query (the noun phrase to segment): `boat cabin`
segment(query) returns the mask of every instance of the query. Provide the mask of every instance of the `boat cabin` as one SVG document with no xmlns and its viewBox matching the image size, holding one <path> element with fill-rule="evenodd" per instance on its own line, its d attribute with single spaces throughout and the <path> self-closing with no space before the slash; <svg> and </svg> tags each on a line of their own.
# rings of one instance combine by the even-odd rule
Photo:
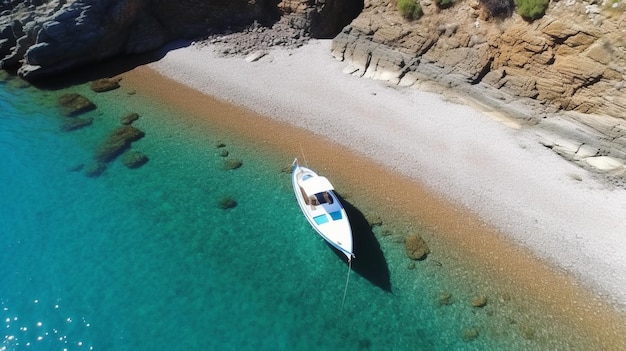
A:
<svg viewBox="0 0 626 351">
<path fill-rule="evenodd" d="M 306 204 L 314 206 L 320 205 L 325 203 L 330 204 L 334 203 L 333 197 L 328 193 L 334 189 L 332 185 L 327 178 L 320 176 L 313 176 L 309 174 L 305 174 L 297 181 Z"/>
</svg>

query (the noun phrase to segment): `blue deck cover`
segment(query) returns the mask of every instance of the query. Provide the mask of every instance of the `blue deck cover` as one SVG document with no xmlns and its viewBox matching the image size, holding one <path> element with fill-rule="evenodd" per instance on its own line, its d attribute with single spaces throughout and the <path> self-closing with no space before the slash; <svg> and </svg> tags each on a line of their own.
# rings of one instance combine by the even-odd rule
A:
<svg viewBox="0 0 626 351">
<path fill-rule="evenodd" d="M 329 214 L 334 221 L 342 219 L 342 215 L 341 211 L 336 211 L 329 213 Z"/>
<path fill-rule="evenodd" d="M 319 225 L 323 224 L 329 221 L 328 220 L 327 215 L 323 214 L 315 217 L 313 217 L 313 218 L 315 222 Z"/>
</svg>

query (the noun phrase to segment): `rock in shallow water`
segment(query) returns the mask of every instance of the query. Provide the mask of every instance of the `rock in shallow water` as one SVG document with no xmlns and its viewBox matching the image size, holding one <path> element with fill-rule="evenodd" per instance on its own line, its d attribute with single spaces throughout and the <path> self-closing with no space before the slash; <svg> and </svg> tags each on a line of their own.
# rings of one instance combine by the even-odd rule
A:
<svg viewBox="0 0 626 351">
<path fill-rule="evenodd" d="M 59 97 L 58 102 L 59 107 L 62 114 L 69 117 L 76 116 L 81 114 L 95 109 L 96 105 L 85 97 L 77 93 L 69 93 L 63 95 Z"/>
<path fill-rule="evenodd" d="M 123 126 L 114 130 L 100 146 L 96 150 L 94 156 L 95 159 L 101 162 L 108 162 L 113 160 L 123 152 L 130 147 L 131 143 L 140 139 L 146 134 L 144 132 L 132 126 Z"/>
<path fill-rule="evenodd" d="M 93 118 L 65 118 L 61 126 L 61 130 L 66 131 L 71 131 L 83 128 L 84 127 L 91 125 L 93 122 Z"/>
<path fill-rule="evenodd" d="M 123 164 L 127 167 L 133 169 L 137 168 L 143 165 L 148 162 L 149 159 L 146 155 L 139 151 L 129 151 L 123 155 L 122 160 Z"/>
<path fill-rule="evenodd" d="M 93 81 L 90 86 L 90 87 L 93 91 L 98 92 L 104 92 L 116 89 L 120 87 L 119 81 L 122 79 L 118 78 L 103 78 Z"/>
<path fill-rule="evenodd" d="M 421 260 L 425 259 L 430 252 L 430 250 L 427 245 L 422 238 L 418 235 L 411 235 L 406 239 L 405 244 L 406 253 L 409 258 L 416 260 Z"/>
<path fill-rule="evenodd" d="M 103 163 L 97 162 L 86 165 L 84 168 L 85 174 L 87 177 L 94 178 L 99 177 L 106 169 L 106 165 Z"/>
<path fill-rule="evenodd" d="M 218 208 L 223 209 L 229 209 L 233 208 L 237 206 L 237 202 L 231 197 L 230 196 L 226 196 L 220 199 L 219 199 L 217 204 Z"/>
<path fill-rule="evenodd" d="M 134 112 L 130 113 L 129 113 L 123 116 L 120 121 L 123 125 L 129 125 L 131 124 L 138 119 L 139 119 L 139 114 Z"/>
<path fill-rule="evenodd" d="M 225 161 L 224 160 L 223 168 L 226 170 L 231 170 L 239 168 L 242 166 L 242 162 L 240 159 L 232 158 L 234 159 L 229 159 Z"/>
</svg>

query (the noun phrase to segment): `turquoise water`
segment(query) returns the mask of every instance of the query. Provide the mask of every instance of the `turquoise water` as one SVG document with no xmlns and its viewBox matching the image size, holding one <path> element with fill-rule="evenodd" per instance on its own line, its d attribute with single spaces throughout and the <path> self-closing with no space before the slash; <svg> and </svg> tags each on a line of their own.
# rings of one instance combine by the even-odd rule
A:
<svg viewBox="0 0 626 351">
<path fill-rule="evenodd" d="M 350 215 L 361 227 L 355 235 L 356 263 L 351 275 L 343 308 L 342 301 L 348 266 L 311 229 L 301 214 L 292 193 L 289 174 L 281 171 L 292 159 L 283 159 L 211 127 L 208 123 L 188 118 L 122 88 L 97 95 L 82 85 L 58 91 L 39 91 L 10 79 L 0 84 L 0 246 L 1 250 L 0 301 L 1 351 L 16 350 L 463 350 L 585 350 L 577 336 L 568 335 L 549 318 L 493 296 L 485 308 L 473 308 L 466 300 L 482 289 L 426 260 L 411 267 L 401 244 L 389 236 L 376 235 L 364 224 L 356 204 L 350 204 Z M 121 116 L 134 110 L 142 117 L 133 124 L 147 134 L 131 146 L 151 159 L 144 166 L 130 170 L 116 158 L 99 178 L 88 178 L 79 165 L 89 163 L 96 146 L 118 125 Z M 93 125 L 71 132 L 60 131 L 61 118 L 54 103 L 61 92 L 79 91 L 99 105 L 86 115 L 94 118 Z M 217 143 L 225 143 L 230 158 L 241 158 L 243 166 L 234 170 L 224 170 Z M 235 208 L 221 209 L 217 203 L 226 195 L 238 202 Z M 453 304 L 439 303 L 441 295 L 450 292 Z"/>
</svg>

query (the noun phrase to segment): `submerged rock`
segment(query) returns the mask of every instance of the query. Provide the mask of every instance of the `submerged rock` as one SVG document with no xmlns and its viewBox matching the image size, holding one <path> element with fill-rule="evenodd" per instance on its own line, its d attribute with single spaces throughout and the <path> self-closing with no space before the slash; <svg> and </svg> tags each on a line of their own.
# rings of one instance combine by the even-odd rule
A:
<svg viewBox="0 0 626 351">
<path fill-rule="evenodd" d="M 127 167 L 132 169 L 137 168 L 148 162 L 149 159 L 146 155 L 139 151 L 129 151 L 123 155 L 122 160 L 123 164 Z"/>
<path fill-rule="evenodd" d="M 93 122 L 93 118 L 65 118 L 61 126 L 61 130 L 66 131 L 71 131 L 83 128 L 84 127 L 91 125 Z"/>
<path fill-rule="evenodd" d="M 101 162 L 110 162 L 130 147 L 131 143 L 140 139 L 146 134 L 144 132 L 132 126 L 123 126 L 114 130 L 100 146 L 95 151 L 94 158 Z"/>
<path fill-rule="evenodd" d="M 416 260 L 421 260 L 425 259 L 430 252 L 430 250 L 427 245 L 422 238 L 418 235 L 411 235 L 406 239 L 405 244 L 406 253 L 409 258 Z"/>
<path fill-rule="evenodd" d="M 96 108 L 95 104 L 85 97 L 77 93 L 70 93 L 59 96 L 58 103 L 61 112 L 64 116 L 73 117 L 92 110 Z"/>
<path fill-rule="evenodd" d="M 224 160 L 223 168 L 226 170 L 231 170 L 239 168 L 242 166 L 242 162 L 240 159 L 234 158 L 233 159 L 229 159 L 225 161 Z"/>
<path fill-rule="evenodd" d="M 237 206 L 237 202 L 231 197 L 229 196 L 225 196 L 218 200 L 217 206 L 221 209 L 229 209 L 233 208 Z"/>
<path fill-rule="evenodd" d="M 445 292 L 438 296 L 438 303 L 441 305 L 451 305 L 453 302 L 452 294 L 449 292 Z"/>
<path fill-rule="evenodd" d="M 91 82 L 90 88 L 94 91 L 97 92 L 104 92 L 116 89 L 120 87 L 119 80 L 120 82 L 121 78 L 102 78 Z"/>
<path fill-rule="evenodd" d="M 134 112 L 130 113 L 129 113 L 123 116 L 120 121 L 122 125 L 129 125 L 133 123 L 135 121 L 139 119 L 139 114 Z"/>
<path fill-rule="evenodd" d="M 478 338 L 479 334 L 479 329 L 475 327 L 469 327 L 462 330 L 462 337 L 465 342 L 469 342 L 473 341 Z"/>
<path fill-rule="evenodd" d="M 487 301 L 488 301 L 487 297 L 483 295 L 479 295 L 472 297 L 471 302 L 471 303 L 473 307 L 481 308 L 487 305 Z"/>
<path fill-rule="evenodd" d="M 93 178 L 99 177 L 106 169 L 107 168 L 105 164 L 100 162 L 94 162 L 84 166 L 85 175 L 88 177 Z"/>
</svg>

